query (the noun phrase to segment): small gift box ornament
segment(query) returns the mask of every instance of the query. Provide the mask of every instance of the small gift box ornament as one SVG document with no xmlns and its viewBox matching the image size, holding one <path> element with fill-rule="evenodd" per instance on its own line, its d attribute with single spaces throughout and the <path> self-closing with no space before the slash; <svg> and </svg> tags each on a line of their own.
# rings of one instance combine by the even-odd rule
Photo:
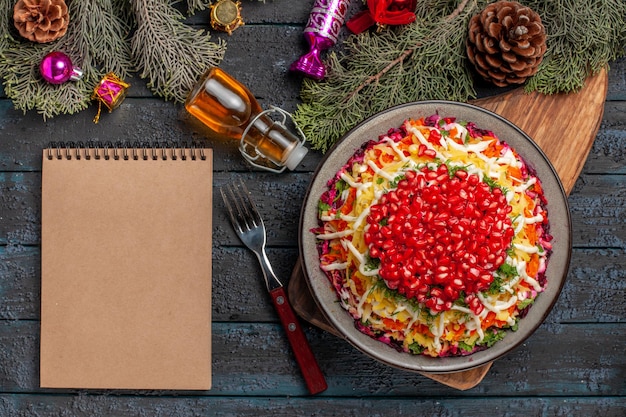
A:
<svg viewBox="0 0 626 417">
<path fill-rule="evenodd" d="M 126 96 L 127 89 L 131 86 L 119 78 L 114 73 L 110 72 L 103 77 L 99 84 L 95 87 L 92 99 L 98 99 L 98 112 L 94 119 L 94 123 L 98 123 L 101 112 L 101 108 L 103 104 L 107 107 L 110 112 L 119 106 Z"/>
</svg>

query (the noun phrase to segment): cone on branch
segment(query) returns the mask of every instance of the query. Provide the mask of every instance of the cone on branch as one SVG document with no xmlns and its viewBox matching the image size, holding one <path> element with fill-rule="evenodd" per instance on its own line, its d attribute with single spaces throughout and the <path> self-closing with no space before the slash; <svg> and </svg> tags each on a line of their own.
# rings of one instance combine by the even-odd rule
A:
<svg viewBox="0 0 626 417">
<path fill-rule="evenodd" d="M 18 0 L 14 7 L 14 24 L 21 36 L 31 41 L 41 43 L 51 42 L 61 37 L 66 33 L 69 20 L 68 8 L 64 0 Z"/>
<path fill-rule="evenodd" d="M 486 80 L 498 86 L 502 87 L 514 84 L 521 84 L 529 77 L 536 73 L 546 50 L 546 32 L 539 15 L 529 8 L 513 1 L 499 1 L 489 5 L 480 13 L 471 18 L 469 24 L 469 34 L 466 44 L 467 55 L 477 72 Z"/>
</svg>

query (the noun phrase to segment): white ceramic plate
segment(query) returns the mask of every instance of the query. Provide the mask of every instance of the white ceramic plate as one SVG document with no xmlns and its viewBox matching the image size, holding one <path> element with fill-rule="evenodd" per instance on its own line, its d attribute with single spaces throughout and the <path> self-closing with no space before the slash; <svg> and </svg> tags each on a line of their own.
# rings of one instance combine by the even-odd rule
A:
<svg viewBox="0 0 626 417">
<path fill-rule="evenodd" d="M 510 122 L 496 114 L 473 105 L 444 101 L 425 101 L 396 106 L 371 117 L 350 131 L 328 152 L 317 170 L 307 193 L 301 213 L 299 244 L 307 283 L 318 306 L 331 324 L 352 344 L 362 352 L 386 364 L 407 370 L 434 373 L 458 372 L 486 364 L 506 354 L 526 340 L 542 323 L 551 310 L 560 293 L 568 271 L 571 252 L 571 221 L 565 192 L 556 172 L 541 149 L 522 131 Z M 318 226 L 317 209 L 319 198 L 327 188 L 326 184 L 362 144 L 369 140 L 375 140 L 391 128 L 398 127 L 408 118 L 428 117 L 434 114 L 474 122 L 479 128 L 491 130 L 503 141 L 511 145 L 537 173 L 548 201 L 547 207 L 550 225 L 550 232 L 553 236 L 553 252 L 549 260 L 546 273 L 547 287 L 538 297 L 525 318 L 521 319 L 517 332 L 509 331 L 505 338 L 486 350 L 462 357 L 433 358 L 401 352 L 360 332 L 355 327 L 353 318 L 340 305 L 338 298 L 327 277 L 320 268 L 315 236 L 310 230 Z"/>
</svg>

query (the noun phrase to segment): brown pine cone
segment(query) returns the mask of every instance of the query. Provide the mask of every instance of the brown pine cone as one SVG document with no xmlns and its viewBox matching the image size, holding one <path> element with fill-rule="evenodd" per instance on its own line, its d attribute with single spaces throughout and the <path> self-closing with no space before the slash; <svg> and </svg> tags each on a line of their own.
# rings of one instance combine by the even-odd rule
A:
<svg viewBox="0 0 626 417">
<path fill-rule="evenodd" d="M 546 36 L 545 29 L 538 14 L 529 8 L 513 1 L 499 1 L 489 5 L 480 13 L 472 17 L 469 23 L 469 35 L 466 46 L 468 58 L 482 77 L 496 85 L 502 87 L 513 84 L 521 84 L 529 77 L 535 74 L 546 50 Z"/>
<path fill-rule="evenodd" d="M 64 0 L 19 0 L 14 7 L 14 24 L 21 36 L 31 41 L 42 43 L 52 42 L 66 33 L 69 20 L 69 15 L 67 6 Z"/>
</svg>

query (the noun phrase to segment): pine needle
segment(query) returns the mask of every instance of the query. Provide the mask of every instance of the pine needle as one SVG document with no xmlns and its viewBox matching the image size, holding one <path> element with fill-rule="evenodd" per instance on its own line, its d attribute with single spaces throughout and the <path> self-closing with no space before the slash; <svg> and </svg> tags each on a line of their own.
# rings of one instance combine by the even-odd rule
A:
<svg viewBox="0 0 626 417">
<path fill-rule="evenodd" d="M 13 40 L 13 39 L 10 33 L 10 28 L 13 27 L 13 0 L 0 0 L 0 52 L 6 49 Z"/>
<path fill-rule="evenodd" d="M 198 0 L 186 0 L 187 6 L 187 11 L 189 15 L 192 15 L 197 11 L 206 9 L 211 2 L 210 1 Z"/>
<path fill-rule="evenodd" d="M 24 111 L 35 109 L 46 119 L 62 113 L 73 114 L 88 107 L 93 89 L 105 72 L 100 67 L 115 71 L 122 77 L 128 76 L 130 64 L 130 49 L 124 40 L 130 29 L 127 22 L 117 17 L 129 14 L 123 11 L 126 2 L 120 0 L 114 1 L 87 0 L 71 2 L 68 7 L 71 16 L 66 35 L 51 44 L 41 44 L 17 41 L 7 32 L 3 38 L 6 43 L 3 49 L 0 64 L 0 74 L 4 80 L 5 93 L 13 100 L 15 108 Z M 82 69 L 84 74 L 81 80 L 60 85 L 49 84 L 42 79 L 38 67 L 40 62 L 47 53 L 55 50 L 63 51 L 71 58 L 73 65 Z"/>
<path fill-rule="evenodd" d="M 323 82 L 315 82 L 309 79 L 304 80 L 301 95 L 303 102 L 294 114 L 294 119 L 307 137 L 313 148 L 324 152 L 342 135 L 362 120 L 391 106 L 408 102 L 427 99 L 464 100 L 469 96 L 475 95 L 472 78 L 465 65 L 464 43 L 466 35 L 459 27 L 464 27 L 469 18 L 478 11 L 477 2 L 465 0 L 452 7 L 447 0 L 431 0 L 419 2 L 422 8 L 418 10 L 416 23 L 397 30 L 388 30 L 379 34 L 367 32 L 356 36 L 351 36 L 344 44 L 346 51 L 342 58 L 332 52 L 327 59 L 328 78 Z"/>
<path fill-rule="evenodd" d="M 85 109 L 90 105 L 93 89 L 107 72 L 112 72 L 124 79 L 139 69 L 141 78 L 147 78 L 154 93 L 168 99 L 182 101 L 206 67 L 220 64 L 225 51 L 225 43 L 210 43 L 210 36 L 183 24 L 183 15 L 171 5 L 177 1 L 155 0 L 139 0 L 131 2 L 124 0 L 92 0 L 68 1 L 70 20 L 67 33 L 57 41 L 47 44 L 39 44 L 26 41 L 19 36 L 13 26 L 13 12 L 14 0 L 0 0 L 0 77 L 4 82 L 4 90 L 16 108 L 25 112 L 35 109 L 46 119 L 59 114 L 72 114 Z M 38 65 L 47 53 L 55 50 L 64 52 L 69 55 L 74 65 L 81 68 L 84 74 L 82 80 L 56 85 L 46 83 L 39 74 Z M 202 0 L 187 0 L 189 14 L 206 6 L 207 2 Z M 130 37 L 137 24 L 137 30 L 131 41 Z"/>
<path fill-rule="evenodd" d="M 537 75 L 528 80 L 526 91 L 536 91 L 547 94 L 576 92 L 582 88 L 587 77 L 606 67 L 608 63 L 626 54 L 626 2 L 622 0 L 604 0 L 600 1 L 578 0 L 563 0 L 552 2 L 534 0 L 523 2 L 541 15 L 548 33 L 547 52 Z"/>
<path fill-rule="evenodd" d="M 131 39 L 132 53 L 136 60 L 140 76 L 148 80 L 148 85 L 156 95 L 178 102 L 183 102 L 189 92 L 205 70 L 210 67 L 219 65 L 225 53 L 225 45 L 221 40 L 217 43 L 210 42 L 210 34 L 191 28 L 183 23 L 184 16 L 170 5 L 170 1 L 162 0 L 132 0 L 132 5 L 137 25 L 136 31 Z"/>
<path fill-rule="evenodd" d="M 302 104 L 297 107 L 294 118 L 313 148 L 325 152 L 346 132 L 364 119 L 391 106 L 419 100 L 440 99 L 464 102 L 476 97 L 473 85 L 473 72 L 466 58 L 465 47 L 469 19 L 492 1 L 485 0 L 420 0 L 417 6 L 415 23 L 400 28 L 391 28 L 380 34 L 368 33 L 348 36 L 343 54 L 329 53 L 326 59 L 328 77 L 320 83 L 305 78 L 301 91 Z M 525 89 L 548 94 L 579 91 L 587 77 L 607 66 L 610 61 L 626 54 L 626 2 L 622 0 L 519 0 L 540 14 L 548 35 L 548 49 L 537 75 L 528 80 Z"/>
</svg>

